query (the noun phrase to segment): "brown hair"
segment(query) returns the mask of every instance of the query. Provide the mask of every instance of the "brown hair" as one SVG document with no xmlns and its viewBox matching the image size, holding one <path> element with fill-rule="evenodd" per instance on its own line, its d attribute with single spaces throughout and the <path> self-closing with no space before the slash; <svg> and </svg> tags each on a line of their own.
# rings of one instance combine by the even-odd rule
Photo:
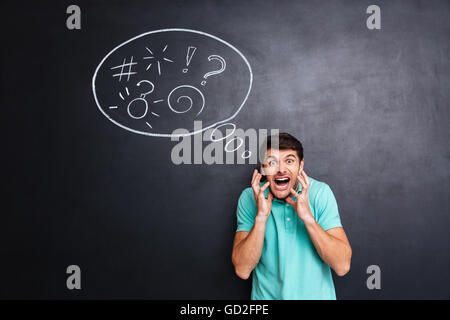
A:
<svg viewBox="0 0 450 320">
<path fill-rule="evenodd" d="M 304 155 L 303 154 L 303 147 L 300 141 L 293 136 L 288 133 L 279 133 L 278 135 L 274 135 L 267 137 L 266 142 L 267 140 L 267 150 L 271 148 L 273 138 L 278 136 L 279 142 L 279 150 L 282 150 L 291 149 L 296 151 L 299 158 L 299 161 L 303 160 Z"/>
</svg>

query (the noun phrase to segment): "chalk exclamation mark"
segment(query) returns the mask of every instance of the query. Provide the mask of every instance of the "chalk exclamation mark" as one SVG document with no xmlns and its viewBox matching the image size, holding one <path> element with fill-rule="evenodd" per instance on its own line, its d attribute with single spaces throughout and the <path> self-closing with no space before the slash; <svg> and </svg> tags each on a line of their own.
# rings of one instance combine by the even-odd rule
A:
<svg viewBox="0 0 450 320">
<path fill-rule="evenodd" d="M 188 67 L 195 52 L 197 48 L 192 46 L 189 46 L 187 50 L 186 59 L 186 69 L 185 67 L 182 71 L 183 73 L 187 73 L 188 71 Z"/>
</svg>

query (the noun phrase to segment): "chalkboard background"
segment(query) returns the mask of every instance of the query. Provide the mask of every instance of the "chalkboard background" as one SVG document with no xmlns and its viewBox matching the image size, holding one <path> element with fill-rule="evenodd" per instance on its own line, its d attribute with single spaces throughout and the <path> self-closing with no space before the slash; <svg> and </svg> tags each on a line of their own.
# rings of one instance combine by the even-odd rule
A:
<svg viewBox="0 0 450 320">
<path fill-rule="evenodd" d="M 66 8 L 73 3 L 65 1 L 8 1 L 2 3 L 2 118 L 6 139 L 3 174 L 4 195 L 0 237 L 1 298 L 48 298 L 245 299 L 250 297 L 251 281 L 240 280 L 234 273 L 230 257 L 236 224 L 235 209 L 240 192 L 248 186 L 254 165 L 174 165 L 169 155 L 175 143 L 166 138 L 150 137 L 129 132 L 113 124 L 99 111 L 93 96 L 91 83 L 94 72 L 101 59 L 115 46 L 142 33 L 165 28 L 185 28 L 207 32 L 233 44 L 246 56 L 253 70 L 254 82 L 247 103 L 233 121 L 240 128 L 276 128 L 293 134 L 301 140 L 305 149 L 305 170 L 309 175 L 330 185 L 338 201 L 342 221 L 353 249 L 352 269 L 344 278 L 334 277 L 338 299 L 450 298 L 450 236 L 450 146 L 450 63 L 450 3 L 446 1 L 223 1 L 76 1 L 81 10 L 81 30 L 68 30 Z M 82 269 L 82 291 L 66 289 L 66 268 L 74 263 Z M 381 30 L 368 30 L 366 8 L 373 3 L 381 7 Z M 381 290 L 367 290 L 367 266 L 374 264 L 381 267 Z"/>
</svg>

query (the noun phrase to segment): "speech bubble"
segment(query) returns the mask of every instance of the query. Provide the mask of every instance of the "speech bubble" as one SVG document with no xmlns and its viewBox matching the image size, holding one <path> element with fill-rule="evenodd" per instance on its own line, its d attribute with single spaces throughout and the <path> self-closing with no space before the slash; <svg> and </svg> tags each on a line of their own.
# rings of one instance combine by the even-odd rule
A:
<svg viewBox="0 0 450 320">
<path fill-rule="evenodd" d="M 252 88 L 253 76 L 251 67 L 245 56 L 233 45 L 213 35 L 199 31 L 187 29 L 162 29 L 144 33 L 122 43 L 110 51 L 101 61 L 97 67 L 92 79 L 92 89 L 96 104 L 105 117 L 118 126 L 131 132 L 149 136 L 171 137 L 192 135 L 229 121 L 236 117 L 246 102 Z M 186 129 L 188 133 L 174 134 L 173 131 L 181 128 Z M 202 129 L 194 128 L 194 121 L 202 121 Z"/>
</svg>

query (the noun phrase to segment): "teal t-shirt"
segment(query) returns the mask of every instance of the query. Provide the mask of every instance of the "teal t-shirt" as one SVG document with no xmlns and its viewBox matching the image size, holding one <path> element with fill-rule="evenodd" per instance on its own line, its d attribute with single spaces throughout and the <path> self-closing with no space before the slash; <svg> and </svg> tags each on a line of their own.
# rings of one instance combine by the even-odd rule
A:
<svg viewBox="0 0 450 320">
<path fill-rule="evenodd" d="M 330 268 L 319 256 L 311 240 L 304 224 L 298 217 L 293 207 L 285 202 L 274 198 L 272 205 L 272 209 L 267 221 L 263 246 L 260 260 L 252 273 L 252 288 L 251 299 L 255 300 L 276 299 L 274 300 L 336 299 L 334 286 Z M 327 184 L 309 177 L 310 182 L 309 199 L 311 211 L 315 219 L 324 230 L 342 226 L 339 215 L 338 208 L 333 192 Z M 247 188 L 242 193 L 239 199 L 237 210 L 237 231 L 251 231 L 257 213 L 257 209 L 252 188 Z M 269 191 L 268 187 L 265 191 L 266 197 Z M 301 190 L 300 184 L 297 192 Z"/>
</svg>

